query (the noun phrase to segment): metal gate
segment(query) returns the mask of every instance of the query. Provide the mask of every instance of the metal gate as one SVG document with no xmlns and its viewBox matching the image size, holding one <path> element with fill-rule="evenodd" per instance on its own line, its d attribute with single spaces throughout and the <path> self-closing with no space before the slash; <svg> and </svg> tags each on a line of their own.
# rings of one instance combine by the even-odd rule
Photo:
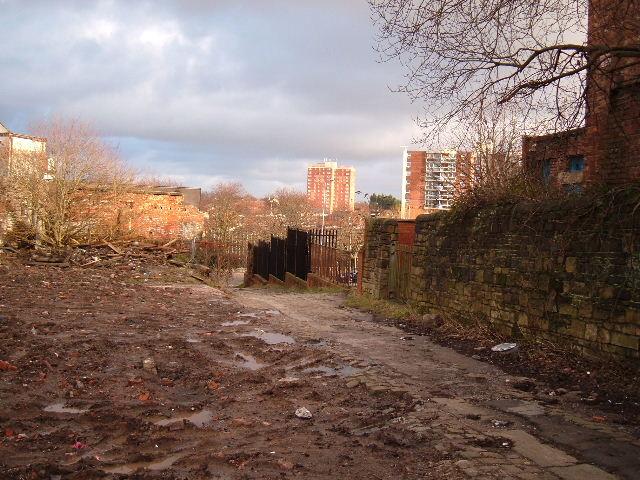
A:
<svg viewBox="0 0 640 480">
<path fill-rule="evenodd" d="M 305 231 L 297 229 L 287 228 L 286 251 L 286 271 L 299 278 L 306 280 L 310 268 L 309 234 Z"/>
</svg>

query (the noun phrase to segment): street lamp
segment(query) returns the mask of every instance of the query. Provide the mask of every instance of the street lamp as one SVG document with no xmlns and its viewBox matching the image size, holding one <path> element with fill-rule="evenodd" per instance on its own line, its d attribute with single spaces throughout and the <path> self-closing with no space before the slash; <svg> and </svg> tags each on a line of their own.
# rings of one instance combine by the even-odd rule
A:
<svg viewBox="0 0 640 480">
<path fill-rule="evenodd" d="M 321 242 L 324 237 L 323 234 L 324 234 L 325 222 L 325 208 L 327 197 L 327 192 L 328 188 L 326 187 L 330 187 L 334 180 L 332 177 L 327 184 L 326 179 L 323 188 L 323 194 L 322 213 L 321 234 Z"/>
</svg>

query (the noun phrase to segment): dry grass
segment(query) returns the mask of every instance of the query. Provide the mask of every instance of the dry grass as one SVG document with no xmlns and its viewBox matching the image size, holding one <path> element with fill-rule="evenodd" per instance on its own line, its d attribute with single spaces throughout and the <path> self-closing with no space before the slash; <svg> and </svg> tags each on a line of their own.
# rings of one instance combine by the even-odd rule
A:
<svg viewBox="0 0 640 480">
<path fill-rule="evenodd" d="M 383 316 L 390 319 L 397 320 L 405 320 L 412 319 L 416 320 L 421 317 L 420 313 L 413 307 L 405 303 L 401 303 L 377 299 L 365 294 L 352 293 L 346 299 L 345 306 L 362 310 Z"/>
</svg>

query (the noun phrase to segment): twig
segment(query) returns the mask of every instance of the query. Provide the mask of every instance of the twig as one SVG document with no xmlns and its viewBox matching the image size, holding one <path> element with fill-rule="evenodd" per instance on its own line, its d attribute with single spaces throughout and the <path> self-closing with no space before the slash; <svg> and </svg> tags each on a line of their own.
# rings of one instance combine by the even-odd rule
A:
<svg viewBox="0 0 640 480">
<path fill-rule="evenodd" d="M 179 240 L 176 238 L 172 240 L 161 246 L 160 248 L 164 248 L 168 247 L 172 245 Z"/>
<path fill-rule="evenodd" d="M 119 249 L 109 242 L 105 240 L 104 241 L 105 245 L 106 245 L 119 255 L 123 255 L 124 253 L 123 251 Z"/>
<path fill-rule="evenodd" d="M 189 273 L 190 277 L 194 278 L 208 285 L 209 285 L 209 282 L 204 278 L 200 276 L 195 274 L 196 273 Z"/>
<path fill-rule="evenodd" d="M 98 259 L 96 259 L 81 265 L 79 266 L 83 268 L 99 262 L 100 261 L 99 257 Z"/>
</svg>

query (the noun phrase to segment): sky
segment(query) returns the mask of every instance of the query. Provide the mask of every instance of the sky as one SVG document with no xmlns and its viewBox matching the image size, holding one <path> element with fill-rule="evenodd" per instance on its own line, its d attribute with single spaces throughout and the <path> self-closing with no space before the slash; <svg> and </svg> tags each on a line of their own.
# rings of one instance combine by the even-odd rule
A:
<svg viewBox="0 0 640 480">
<path fill-rule="evenodd" d="M 401 184 L 401 147 L 420 134 L 415 122 L 420 109 L 405 96 L 390 90 L 402 80 L 402 66 L 392 62 L 380 62 L 375 49 L 375 31 L 366 0 L 267 0 L 95 1 L 0 0 L 0 75 L 0 122 L 16 132 L 28 132 L 29 124 L 51 115 L 81 119 L 95 126 L 130 165 L 142 173 L 205 189 L 220 182 L 240 181 L 252 195 L 263 196 L 280 187 L 306 188 L 306 166 L 329 157 L 357 169 L 356 189 L 368 193 L 389 193 L 399 196 Z"/>
</svg>

